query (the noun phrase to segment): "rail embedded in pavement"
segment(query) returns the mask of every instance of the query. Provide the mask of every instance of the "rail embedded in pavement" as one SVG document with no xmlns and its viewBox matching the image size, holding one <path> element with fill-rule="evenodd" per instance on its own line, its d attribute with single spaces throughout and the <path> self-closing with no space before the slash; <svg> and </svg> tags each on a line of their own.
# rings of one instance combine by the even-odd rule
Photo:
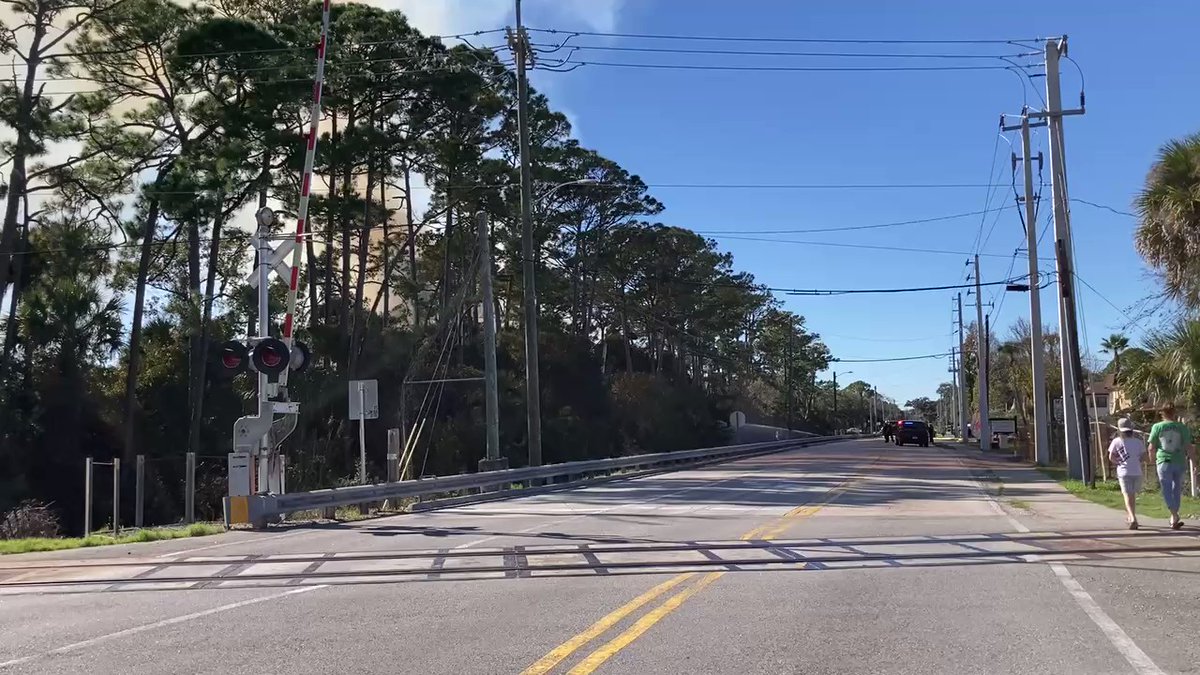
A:
<svg viewBox="0 0 1200 675">
<path fill-rule="evenodd" d="M 284 494 L 264 494 L 225 498 L 226 523 L 250 524 L 257 528 L 262 528 L 292 512 L 434 495 L 444 495 L 467 490 L 485 490 L 502 488 L 502 492 L 520 494 L 520 490 L 507 490 L 511 485 L 528 485 L 532 481 L 565 477 L 569 480 L 617 471 L 655 468 L 738 458 L 780 451 L 788 448 L 809 446 L 841 439 L 846 436 L 827 436 L 700 449 L 571 462 L 548 465 L 367 485 L 353 486 Z"/>
</svg>

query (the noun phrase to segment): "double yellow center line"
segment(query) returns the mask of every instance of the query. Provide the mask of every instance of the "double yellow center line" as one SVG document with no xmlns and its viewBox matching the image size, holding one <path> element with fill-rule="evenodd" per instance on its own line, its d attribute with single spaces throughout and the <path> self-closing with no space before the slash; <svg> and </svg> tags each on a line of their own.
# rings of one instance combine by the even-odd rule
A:
<svg viewBox="0 0 1200 675">
<path fill-rule="evenodd" d="M 679 591 L 641 617 L 621 633 L 592 652 L 569 671 L 569 675 L 589 675 L 611 658 L 692 597 L 726 574 L 725 570 L 703 574 L 692 572 L 680 574 L 654 587 L 603 617 L 591 626 L 554 649 L 523 671 L 521 675 L 542 675 L 550 671 L 582 647 L 603 634 L 638 610 L 674 589 L 699 576 L 699 580 Z M 811 516 L 843 494 L 859 477 L 855 476 L 844 481 L 825 493 L 819 501 L 797 507 L 775 520 L 751 530 L 739 538 L 744 541 L 770 541 L 778 537 L 800 520 Z"/>
</svg>

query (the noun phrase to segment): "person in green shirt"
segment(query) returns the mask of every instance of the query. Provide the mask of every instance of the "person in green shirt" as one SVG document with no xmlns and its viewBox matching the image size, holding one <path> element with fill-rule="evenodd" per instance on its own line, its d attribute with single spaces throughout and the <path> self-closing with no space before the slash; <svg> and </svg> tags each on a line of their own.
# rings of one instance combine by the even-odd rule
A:
<svg viewBox="0 0 1200 675">
<path fill-rule="evenodd" d="M 1186 425 L 1178 421 L 1175 406 L 1168 404 L 1161 409 L 1162 420 L 1152 426 L 1148 442 L 1149 455 L 1155 457 L 1164 502 L 1171 514 L 1170 523 L 1172 529 L 1180 529 L 1183 525 L 1179 514 L 1182 492 L 1183 478 L 1188 467 L 1188 460 L 1194 462 L 1196 458 L 1191 431 Z"/>
</svg>

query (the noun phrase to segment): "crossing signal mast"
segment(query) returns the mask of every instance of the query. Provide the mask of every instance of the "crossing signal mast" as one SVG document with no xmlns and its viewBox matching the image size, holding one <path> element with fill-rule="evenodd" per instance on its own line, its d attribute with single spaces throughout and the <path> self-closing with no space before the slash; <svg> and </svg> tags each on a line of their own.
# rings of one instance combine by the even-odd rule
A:
<svg viewBox="0 0 1200 675">
<path fill-rule="evenodd" d="M 234 426 L 233 449 L 229 459 L 229 495 L 231 499 L 229 511 L 231 522 L 243 522 L 250 515 L 236 506 L 246 503 L 236 498 L 258 493 L 282 493 L 284 488 L 283 463 L 279 451 L 281 444 L 296 427 L 300 404 L 288 400 L 286 381 L 287 373 L 304 371 L 311 361 L 311 351 L 305 343 L 296 341 L 290 346 L 283 340 L 270 336 L 269 275 L 273 268 L 283 279 L 291 278 L 291 269 L 282 259 L 291 251 L 292 241 L 286 241 L 275 250 L 271 248 L 269 239 L 272 225 L 276 222 L 276 213 L 265 206 L 257 212 L 258 229 L 251 239 L 257 251 L 259 264 L 248 280 L 258 291 L 258 335 L 222 343 L 217 349 L 218 372 L 230 379 L 249 372 L 256 372 L 258 380 L 258 413 L 237 419 Z"/>
<path fill-rule="evenodd" d="M 284 493 L 283 462 L 279 450 L 281 443 L 296 427 L 300 403 L 288 400 L 288 373 L 302 371 L 311 359 L 311 353 L 303 343 L 295 341 L 294 334 L 302 245 L 305 241 L 322 99 L 331 16 L 331 0 L 322 0 L 321 29 L 317 45 L 314 81 L 294 237 L 283 241 L 273 250 L 268 239 L 277 214 L 265 206 L 256 213 L 258 228 L 251 240 L 258 253 L 258 265 L 248 281 L 258 289 L 258 337 L 248 337 L 246 343 L 226 342 L 220 349 L 220 368 L 233 376 L 250 369 L 258 373 L 258 413 L 237 419 L 233 431 L 233 451 L 229 456 L 229 494 L 225 504 L 227 522 L 249 523 L 253 517 L 248 497 L 252 494 Z M 271 337 L 269 330 L 268 277 L 273 269 L 288 286 L 285 314 L 280 338 Z M 292 263 L 285 262 L 290 254 Z"/>
</svg>

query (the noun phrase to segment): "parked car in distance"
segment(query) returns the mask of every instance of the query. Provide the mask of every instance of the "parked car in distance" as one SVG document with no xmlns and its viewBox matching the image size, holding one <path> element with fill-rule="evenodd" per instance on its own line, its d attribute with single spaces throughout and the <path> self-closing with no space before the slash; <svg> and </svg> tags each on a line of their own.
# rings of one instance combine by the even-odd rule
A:
<svg viewBox="0 0 1200 675">
<path fill-rule="evenodd" d="M 896 428 L 895 445 L 902 446 L 908 443 L 920 445 L 922 447 L 928 447 L 930 438 L 929 429 L 924 421 L 916 420 L 904 420 L 896 422 Z"/>
</svg>

